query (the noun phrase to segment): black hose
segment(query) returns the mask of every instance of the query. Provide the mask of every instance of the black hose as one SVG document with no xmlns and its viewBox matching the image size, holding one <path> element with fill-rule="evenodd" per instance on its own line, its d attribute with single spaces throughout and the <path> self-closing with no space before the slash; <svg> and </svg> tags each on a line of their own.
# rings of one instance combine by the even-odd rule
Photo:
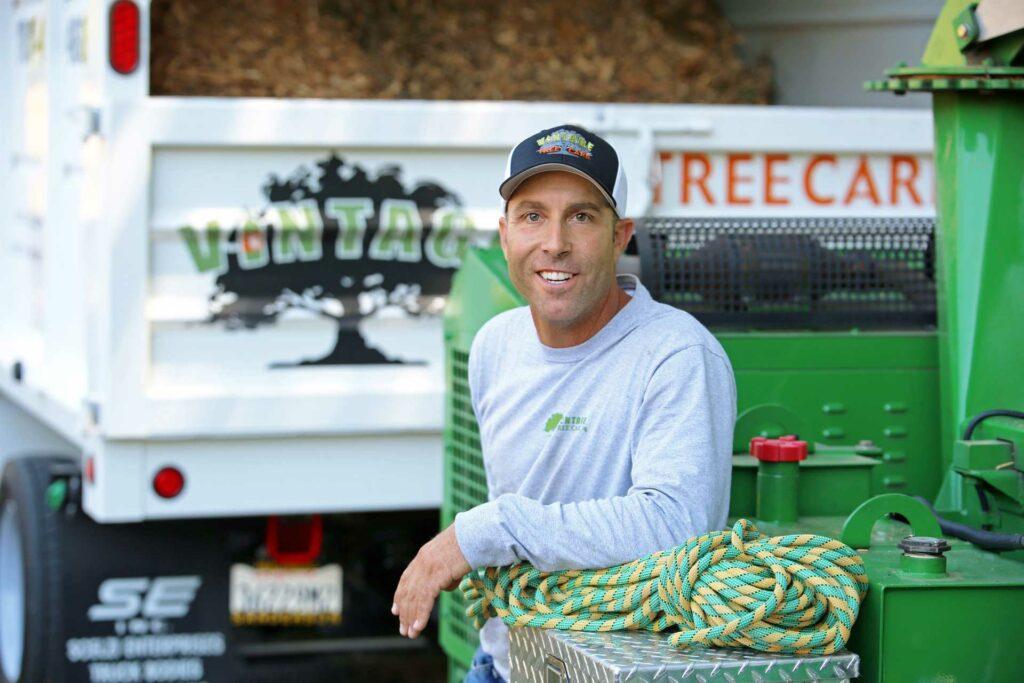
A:
<svg viewBox="0 0 1024 683">
<path fill-rule="evenodd" d="M 974 416 L 965 428 L 962 440 L 969 440 L 974 430 L 978 424 L 989 417 L 1004 416 L 1024 420 L 1024 412 L 1006 409 L 996 409 L 982 412 Z"/>
<path fill-rule="evenodd" d="M 997 552 L 1024 549 L 1024 534 L 994 532 L 980 529 L 946 519 L 938 515 L 929 501 L 920 495 L 914 497 L 923 503 L 931 509 L 944 534 L 967 541 L 982 549 Z"/>
</svg>

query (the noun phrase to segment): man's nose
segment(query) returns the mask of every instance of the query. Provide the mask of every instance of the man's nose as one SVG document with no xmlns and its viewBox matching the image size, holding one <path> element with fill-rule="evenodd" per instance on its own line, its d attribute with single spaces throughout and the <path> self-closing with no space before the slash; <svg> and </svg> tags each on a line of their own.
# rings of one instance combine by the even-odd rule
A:
<svg viewBox="0 0 1024 683">
<path fill-rule="evenodd" d="M 567 231 L 567 226 L 560 222 L 553 222 L 547 229 L 544 235 L 542 245 L 543 250 L 548 254 L 554 256 L 561 256 L 568 253 L 571 249 L 571 245 Z"/>
</svg>

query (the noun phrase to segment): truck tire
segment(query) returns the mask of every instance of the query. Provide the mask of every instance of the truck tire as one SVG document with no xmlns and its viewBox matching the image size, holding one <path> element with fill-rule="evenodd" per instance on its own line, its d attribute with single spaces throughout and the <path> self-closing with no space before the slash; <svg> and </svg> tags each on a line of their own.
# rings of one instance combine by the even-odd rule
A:
<svg viewBox="0 0 1024 683">
<path fill-rule="evenodd" d="M 61 641 L 59 544 L 56 514 L 46 506 L 46 490 L 50 483 L 49 468 L 58 458 L 38 456 L 9 460 L 5 465 L 0 483 L 0 683 L 38 683 L 56 679 L 50 669 L 51 663 L 62 661 L 58 645 Z"/>
</svg>

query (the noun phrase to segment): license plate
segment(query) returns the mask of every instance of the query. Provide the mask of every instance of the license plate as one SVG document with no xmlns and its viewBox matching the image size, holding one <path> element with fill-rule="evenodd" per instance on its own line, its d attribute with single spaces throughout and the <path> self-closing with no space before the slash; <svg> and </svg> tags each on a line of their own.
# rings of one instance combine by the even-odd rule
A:
<svg viewBox="0 0 1024 683">
<path fill-rule="evenodd" d="M 254 567 L 243 564 L 236 564 L 231 567 L 230 575 L 229 606 L 232 622 L 237 625 L 311 625 L 340 623 L 342 611 L 342 567 L 336 564 L 315 568 Z"/>
</svg>

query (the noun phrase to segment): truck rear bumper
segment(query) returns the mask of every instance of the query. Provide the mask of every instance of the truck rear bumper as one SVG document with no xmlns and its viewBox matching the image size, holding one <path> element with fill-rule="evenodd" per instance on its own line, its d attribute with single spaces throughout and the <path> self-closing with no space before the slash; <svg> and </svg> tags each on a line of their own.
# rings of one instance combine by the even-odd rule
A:
<svg viewBox="0 0 1024 683">
<path fill-rule="evenodd" d="M 159 441 L 140 442 L 98 441 L 86 449 L 85 458 L 93 458 L 93 480 L 83 476 L 83 505 L 87 513 L 98 522 L 125 522 L 164 519 L 392 510 L 440 507 L 442 492 L 442 441 L 438 433 L 423 434 Z M 159 470 L 170 465 L 184 474 L 185 486 L 178 496 L 166 500 L 155 493 L 152 480 Z"/>
</svg>

